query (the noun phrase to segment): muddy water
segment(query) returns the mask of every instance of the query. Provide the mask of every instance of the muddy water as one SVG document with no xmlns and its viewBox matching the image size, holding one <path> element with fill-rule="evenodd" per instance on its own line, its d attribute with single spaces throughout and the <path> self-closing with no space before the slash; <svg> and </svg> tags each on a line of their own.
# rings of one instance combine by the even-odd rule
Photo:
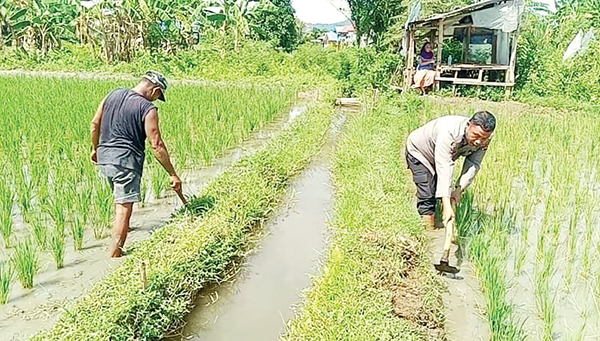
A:
<svg viewBox="0 0 600 341">
<path fill-rule="evenodd" d="M 258 340 L 276 340 L 279 335 L 285 331 L 285 322 L 295 315 L 291 307 L 299 301 L 299 293 L 310 284 L 310 274 L 316 274 L 322 253 L 326 246 L 327 224 L 331 210 L 331 195 L 330 180 L 326 162 L 322 160 L 310 168 L 301 178 L 294 181 L 288 207 L 278 214 L 276 218 L 265 226 L 269 234 L 262 242 L 259 251 L 248 258 L 236 279 L 202 295 L 195 303 L 196 307 L 187 318 L 187 324 L 183 333 L 186 340 Z"/>
<path fill-rule="evenodd" d="M 461 271 L 455 276 L 442 276 L 448 287 L 448 291 L 443 294 L 443 299 L 446 310 L 446 324 L 445 329 L 449 340 L 454 341 L 486 341 L 490 340 L 490 332 L 488 322 L 482 315 L 485 308 L 485 300 L 479 289 L 479 285 L 476 278 L 472 272 L 471 264 L 468 261 L 457 258 L 456 246 L 453 245 L 450 260 L 451 265 L 459 264 Z M 431 242 L 432 260 L 437 263 L 442 255 L 443 251 L 445 235 L 445 229 L 437 229 L 436 231 L 428 232 Z"/>
<path fill-rule="evenodd" d="M 24 291 L 18 283 L 14 283 L 9 302 L 0 308 L 0 340 L 22 340 L 37 332 L 50 327 L 55 323 L 64 306 L 80 296 L 95 283 L 111 272 L 122 260 L 107 259 L 107 249 L 108 239 L 95 240 L 89 229 L 85 237 L 84 250 L 80 252 L 73 251 L 71 237 L 67 239 L 65 267 L 57 272 L 52 256 L 47 252 L 42 253 L 40 260 L 40 270 L 35 278 L 35 289 Z M 184 190 L 187 194 L 197 193 L 209 182 L 241 158 L 258 150 L 265 145 L 267 141 L 306 110 L 306 105 L 301 103 L 271 123 L 267 124 L 238 147 L 227 152 L 208 167 L 183 172 Z M 181 205 L 176 196 L 170 195 L 165 198 L 151 200 L 143 207 L 135 206 L 131 224 L 131 228 L 126 246 L 130 248 L 137 242 L 142 241 L 150 236 L 152 231 L 168 222 L 172 213 Z M 21 217 L 17 216 L 15 220 L 15 232 L 18 236 L 27 232 Z M 0 255 L 0 259 L 6 259 L 6 255 Z"/>
<path fill-rule="evenodd" d="M 187 323 L 182 333 L 168 340 L 209 340 L 213 341 L 226 340 L 264 341 L 277 339 L 286 332 L 286 322 L 294 317 L 294 309 L 301 301 L 300 293 L 311 284 L 311 275 L 318 275 L 319 265 L 326 250 L 328 232 L 327 225 L 332 213 L 332 190 L 329 169 L 329 159 L 334 147 L 337 135 L 342 130 L 346 120 L 346 116 L 357 108 L 348 108 L 343 110 L 332 126 L 328 141 L 320 155 L 309 167 L 301 177 L 292 182 L 285 200 L 288 204 L 264 227 L 268 234 L 260 243 L 258 250 L 246 259 L 236 278 L 217 287 L 205 290 L 195 303 L 195 308 L 186 318 Z"/>
</svg>

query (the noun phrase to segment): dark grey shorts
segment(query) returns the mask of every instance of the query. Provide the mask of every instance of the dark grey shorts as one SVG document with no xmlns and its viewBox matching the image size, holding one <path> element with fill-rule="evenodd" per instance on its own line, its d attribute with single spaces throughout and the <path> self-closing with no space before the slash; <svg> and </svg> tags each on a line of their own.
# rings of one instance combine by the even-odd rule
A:
<svg viewBox="0 0 600 341">
<path fill-rule="evenodd" d="M 413 180 L 417 188 L 417 207 L 420 215 L 431 215 L 435 213 L 436 207 L 436 200 L 435 195 L 437 183 L 437 177 L 430 172 L 429 169 L 418 160 L 407 152 L 406 155 L 407 164 L 413 175 Z"/>
<path fill-rule="evenodd" d="M 141 202 L 140 188 L 141 184 L 141 175 L 130 169 L 115 165 L 98 165 L 101 172 L 109 181 L 113 190 L 114 194 L 115 203 L 120 204 Z"/>
</svg>

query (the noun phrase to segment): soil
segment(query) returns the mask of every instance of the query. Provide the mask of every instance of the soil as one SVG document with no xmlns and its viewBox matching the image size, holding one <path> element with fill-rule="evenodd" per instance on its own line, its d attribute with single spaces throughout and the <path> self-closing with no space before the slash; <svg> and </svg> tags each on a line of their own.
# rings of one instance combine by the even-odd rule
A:
<svg viewBox="0 0 600 341">
<path fill-rule="evenodd" d="M 122 259 L 108 259 L 108 239 L 95 240 L 89 229 L 85 235 L 84 250 L 77 252 L 73 251 L 73 246 L 68 238 L 64 263 L 66 267 L 57 271 L 54 261 L 48 252 L 43 252 L 40 257 L 40 269 L 34 278 L 35 286 L 32 290 L 23 290 L 18 282 L 14 282 L 8 303 L 0 308 L 0 340 L 22 340 L 35 333 L 50 327 L 55 323 L 66 305 L 83 295 L 86 291 L 120 264 Z M 241 158 L 254 152 L 264 146 L 268 140 L 306 110 L 306 105 L 300 103 L 292 108 L 288 114 L 283 115 L 254 134 L 239 146 L 225 153 L 210 166 L 200 169 L 192 169 L 182 173 L 185 194 L 197 193 L 210 181 L 223 172 Z M 143 207 L 135 205 L 126 247 L 131 249 L 135 244 L 149 237 L 154 230 L 167 223 L 172 215 L 181 204 L 175 195 L 168 195 L 164 198 L 151 200 Z M 15 234 L 25 234 L 26 230 L 21 217 L 17 216 L 15 220 Z M 5 259 L 5 254 L 0 259 Z"/>
</svg>

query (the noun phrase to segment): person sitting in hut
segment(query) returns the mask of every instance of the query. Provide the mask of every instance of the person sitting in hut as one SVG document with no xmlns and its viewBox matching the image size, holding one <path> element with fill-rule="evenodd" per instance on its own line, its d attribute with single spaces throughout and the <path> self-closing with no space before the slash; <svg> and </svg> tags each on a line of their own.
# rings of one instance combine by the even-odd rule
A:
<svg viewBox="0 0 600 341">
<path fill-rule="evenodd" d="M 430 42 L 426 42 L 423 46 L 420 53 L 418 57 L 418 64 L 417 71 L 414 77 L 414 83 L 413 88 L 419 88 L 423 94 L 427 93 L 430 87 L 435 83 L 436 69 L 436 59 Z"/>
</svg>

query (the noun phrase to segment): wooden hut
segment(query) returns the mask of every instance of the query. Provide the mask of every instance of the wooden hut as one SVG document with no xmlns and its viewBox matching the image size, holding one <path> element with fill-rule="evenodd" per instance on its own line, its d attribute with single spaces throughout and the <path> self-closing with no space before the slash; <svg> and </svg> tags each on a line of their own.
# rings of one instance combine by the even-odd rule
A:
<svg viewBox="0 0 600 341">
<path fill-rule="evenodd" d="M 417 20 L 407 23 L 406 30 L 406 49 L 407 66 L 404 73 L 404 82 L 405 88 L 409 88 L 413 83 L 416 66 L 415 60 L 421 45 L 428 41 L 432 43 L 437 60 L 436 67 L 438 73 L 436 77 L 438 87 L 441 82 L 447 82 L 453 85 L 455 91 L 457 85 L 494 86 L 505 87 L 507 96 L 511 94 L 515 81 L 515 71 L 519 26 L 524 6 L 524 0 L 487 0 L 444 14 L 440 14 L 425 20 Z M 452 53 L 444 53 L 444 46 L 452 46 Z"/>
</svg>

